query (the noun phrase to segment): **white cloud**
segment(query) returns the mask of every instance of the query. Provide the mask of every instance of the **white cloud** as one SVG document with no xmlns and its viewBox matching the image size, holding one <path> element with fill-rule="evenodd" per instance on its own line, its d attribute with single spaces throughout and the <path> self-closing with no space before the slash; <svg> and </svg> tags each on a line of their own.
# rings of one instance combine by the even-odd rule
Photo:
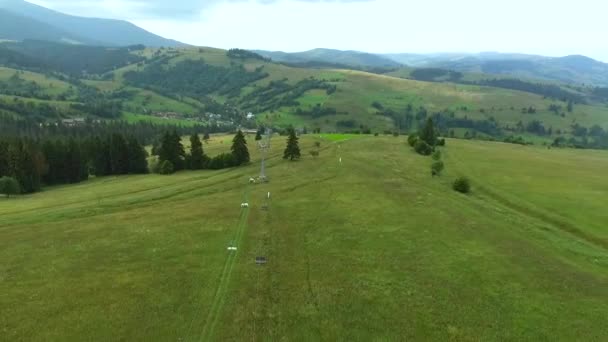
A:
<svg viewBox="0 0 608 342">
<path fill-rule="evenodd" d="M 175 1 L 159 0 L 147 1 L 139 0 L 54 0 L 53 6 L 59 8 L 65 6 L 72 8 L 71 13 L 80 14 L 94 12 L 112 14 L 109 16 L 127 19 L 155 33 L 197 45 L 227 48 L 233 47 L 296 51 L 319 47 L 360 50 L 374 52 L 402 52 L 491 51 L 536 53 L 550 55 L 583 54 L 608 61 L 608 48 L 604 43 L 605 27 L 603 14 L 608 12 L 608 6 L 599 0 L 580 0 L 574 5 L 560 1 L 542 0 L 512 0 L 508 2 L 497 0 L 429 0 L 421 1 L 387 0 L 358 1 L 250 0 Z M 75 9 L 91 6 L 89 11 Z M 48 3 L 52 0 L 38 0 Z"/>
</svg>

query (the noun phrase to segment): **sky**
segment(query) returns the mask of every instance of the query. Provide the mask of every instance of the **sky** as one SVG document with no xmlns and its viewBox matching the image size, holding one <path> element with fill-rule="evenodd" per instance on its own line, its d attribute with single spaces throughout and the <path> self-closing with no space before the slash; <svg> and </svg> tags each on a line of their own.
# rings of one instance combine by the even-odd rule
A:
<svg viewBox="0 0 608 342">
<path fill-rule="evenodd" d="M 383 53 L 483 52 L 487 51 L 527 53 L 554 56 L 580 54 L 608 62 L 608 43 L 606 39 L 608 2 L 601 0 L 473 0 L 206 0 L 29 0 L 37 4 L 74 15 L 124 19 L 159 35 L 194 45 L 227 48 L 260 49 L 292 52 L 318 48 L 328 48 Z"/>
</svg>

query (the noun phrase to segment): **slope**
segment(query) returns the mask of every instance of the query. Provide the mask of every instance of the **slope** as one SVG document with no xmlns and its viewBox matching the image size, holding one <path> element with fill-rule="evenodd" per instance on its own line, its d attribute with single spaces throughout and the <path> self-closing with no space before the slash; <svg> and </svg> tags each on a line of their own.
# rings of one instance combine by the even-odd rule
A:
<svg viewBox="0 0 608 342">
<path fill-rule="evenodd" d="M 608 253 L 605 247 L 562 229 L 562 223 L 572 225 L 598 241 L 608 241 L 601 224 L 608 219 L 599 206 L 607 194 L 600 171 L 608 168 L 607 152 L 550 150 L 501 144 L 449 140 L 444 152 L 447 174 L 433 179 L 429 171 L 430 160 L 408 151 L 404 138 L 371 137 L 334 142 L 322 139 L 321 157 L 293 163 L 280 160 L 284 140 L 275 139 L 268 166 L 271 183 L 252 186 L 249 198 L 251 206 L 244 234 L 210 340 L 402 340 L 606 340 L 605 318 L 608 312 Z M 0 284 L 0 323 L 8 340 L 75 340 L 98 339 L 143 340 L 196 340 L 203 334 L 228 254 L 239 225 L 242 196 L 249 177 L 258 173 L 259 153 L 251 148 L 254 164 L 235 170 L 187 172 L 168 177 L 154 175 L 96 179 L 81 185 L 62 187 L 12 201 L 0 201 L 0 272 L 3 280 Z M 450 190 L 450 181 L 459 174 L 473 175 L 473 194 L 465 197 Z M 228 150 L 230 137 L 215 137 L 206 148 L 211 155 Z M 310 150 L 318 137 L 303 136 L 302 151 Z M 269 191 L 272 195 L 268 212 L 260 209 Z M 255 266 L 257 255 L 269 258 L 267 266 Z"/>
<path fill-rule="evenodd" d="M 68 32 L 46 23 L 2 9 L 0 9 L 0 39 L 5 40 L 15 40 L 19 41 L 28 39 L 45 40 L 59 42 L 65 42 L 82 43 L 87 42 L 87 40 L 72 33 Z"/>
<path fill-rule="evenodd" d="M 314 49 L 308 51 L 293 53 L 278 52 L 257 50 L 254 51 L 263 56 L 270 58 L 275 61 L 296 64 L 305 64 L 313 62 L 321 63 L 325 63 L 329 65 L 334 64 L 354 67 L 375 68 L 395 68 L 400 66 L 400 64 L 385 57 L 373 54 L 355 51 L 344 51 L 329 49 Z"/>
<path fill-rule="evenodd" d="M 58 30 L 69 34 L 68 40 L 75 36 L 74 43 L 81 43 L 93 45 L 120 46 L 124 46 L 142 44 L 149 46 L 184 46 L 184 44 L 179 42 L 161 37 L 144 30 L 126 21 L 106 19 L 80 17 L 68 15 L 20 0 L 2 0 L 0 3 L 0 8 L 13 13 L 22 17 L 32 18 L 32 21 L 24 22 L 24 29 L 29 31 L 34 29 L 31 25 L 37 22 L 44 23 Z M 17 40 L 19 35 L 16 32 L 15 35 L 7 38 Z M 26 37 L 39 39 L 41 37 Z"/>
</svg>

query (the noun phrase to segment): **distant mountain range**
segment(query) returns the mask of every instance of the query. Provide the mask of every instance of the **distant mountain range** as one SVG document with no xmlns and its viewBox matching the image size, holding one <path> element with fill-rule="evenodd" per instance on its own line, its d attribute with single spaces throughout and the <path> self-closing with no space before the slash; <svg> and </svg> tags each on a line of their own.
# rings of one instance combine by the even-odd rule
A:
<svg viewBox="0 0 608 342">
<path fill-rule="evenodd" d="M 344 51 L 328 49 L 315 49 L 309 51 L 294 53 L 290 53 L 275 51 L 253 50 L 257 53 L 265 57 L 270 58 L 274 61 L 283 63 L 309 65 L 316 63 L 320 65 L 326 64 L 329 66 L 338 65 L 354 67 L 377 68 L 397 68 L 401 67 L 401 63 L 390 58 L 383 56 L 369 53 L 354 51 Z"/>
<path fill-rule="evenodd" d="M 415 54 L 374 54 L 355 51 L 345 51 L 326 49 L 316 49 L 308 51 L 294 53 L 276 52 L 258 50 L 254 52 L 278 62 L 310 66 L 314 62 L 321 66 L 325 63 L 329 66 L 336 64 L 346 66 L 368 68 L 397 68 L 402 67 L 425 68 L 437 68 L 463 72 L 469 72 L 548 80 L 569 83 L 608 86 L 608 64 L 584 56 L 548 57 L 535 55 L 489 52 L 475 54 L 459 53 Z"/>
<path fill-rule="evenodd" d="M 185 46 L 185 44 L 153 34 L 126 21 L 109 19 L 89 18 L 68 15 L 20 0 L 0 0 L 0 40 L 13 40 L 20 41 L 29 39 L 78 44 L 108 46 L 124 46 L 141 44 L 153 47 L 174 47 Z"/>
</svg>

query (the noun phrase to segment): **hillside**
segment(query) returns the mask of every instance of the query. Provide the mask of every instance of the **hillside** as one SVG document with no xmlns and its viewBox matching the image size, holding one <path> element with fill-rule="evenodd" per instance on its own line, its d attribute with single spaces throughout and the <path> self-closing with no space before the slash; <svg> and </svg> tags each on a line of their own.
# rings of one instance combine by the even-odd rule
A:
<svg viewBox="0 0 608 342">
<path fill-rule="evenodd" d="M 478 54 L 432 54 L 428 55 L 406 54 L 393 54 L 384 56 L 402 64 L 414 67 L 439 68 L 462 72 L 483 73 L 495 75 L 505 75 L 518 78 L 527 78 L 549 80 L 575 84 L 589 84 L 599 86 L 608 86 L 608 64 L 583 56 L 569 56 L 556 58 L 532 55 L 495 53 L 482 53 Z"/>
<path fill-rule="evenodd" d="M 21 0 L 0 0 L 0 39 L 13 40 L 19 41 L 29 39 L 79 44 L 111 46 L 124 46 L 142 44 L 148 46 L 165 47 L 185 46 L 182 43 L 161 37 L 146 31 L 126 21 L 95 18 L 87 18 L 68 15 L 58 12 Z"/>
<path fill-rule="evenodd" d="M 206 122 L 221 122 L 252 127 L 262 124 L 283 128 L 290 125 L 311 130 L 390 133 L 394 131 L 413 132 L 428 118 L 434 118 L 445 136 L 491 139 L 522 138 L 523 142 L 552 144 L 558 138 L 564 146 L 599 147 L 606 143 L 608 109 L 590 88 L 577 90 L 545 86 L 527 88 L 525 84 L 514 83 L 461 84 L 420 81 L 345 69 L 325 69 L 294 67 L 271 62 L 259 55 L 243 50 L 228 51 L 208 48 L 157 49 L 139 47 L 110 49 L 36 42 L 5 43 L 5 52 L 27 56 L 39 66 L 21 66 L 44 77 L 71 83 L 72 88 L 62 94 L 44 95 L 48 86 L 36 81 L 35 91 L 12 91 L 6 94 L 48 101 L 67 101 L 85 103 L 79 107 L 80 113 L 108 118 L 149 118 L 154 121 L 164 112 L 177 112 L 178 119 Z M 13 56 L 10 68 L 18 68 L 22 60 Z M 4 110 L 14 112 L 20 108 L 5 102 Z M 257 115 L 255 120 L 246 119 L 248 112 Z M 6 82 L 15 73 L 5 72 Z M 57 118 L 57 113 L 53 113 L 45 119 Z M 59 113 L 60 118 L 74 114 Z M 515 89 L 505 89 L 489 86 L 493 85 Z M 74 59 L 80 55 L 91 57 Z"/>
<path fill-rule="evenodd" d="M 378 68 L 396 68 L 402 65 L 387 58 L 373 54 L 355 51 L 344 51 L 329 49 L 315 49 L 303 52 L 291 53 L 272 51 L 255 50 L 255 52 L 265 57 L 270 58 L 274 61 L 287 63 L 291 64 L 312 65 L 317 62 L 320 65 L 338 65 L 371 69 Z"/>
<path fill-rule="evenodd" d="M 429 172 L 430 160 L 407 149 L 405 138 L 380 137 L 340 140 L 343 136 L 302 136 L 302 150 L 308 152 L 317 140 L 323 146 L 318 160 L 308 156 L 296 164 L 280 160 L 284 141 L 275 138 L 267 168 L 271 183 L 248 186 L 248 179 L 259 172 L 259 153 L 252 147 L 253 164 L 249 167 L 219 171 L 182 172 L 172 176 L 150 175 L 100 178 L 78 185 L 60 187 L 10 201 L 0 200 L 0 292 L 0 322 L 6 340 L 291 340 L 553 340 L 607 340 L 605 318 L 608 314 L 608 237 L 604 225 L 608 220 L 603 206 L 606 195 L 604 171 L 608 168 L 608 155 L 603 151 L 555 150 L 449 139 L 445 149 L 446 175 L 433 179 Z M 473 178 L 473 193 L 467 197 L 450 190 L 451 181 L 462 173 Z M 217 136 L 204 148 L 212 156 L 229 150 L 229 136 Z M 268 264 L 257 267 L 255 257 L 267 256 Z M 241 210 L 242 201 L 250 202 L 250 208 Z M 239 247 L 234 253 L 225 249 L 232 245 Z"/>
</svg>

